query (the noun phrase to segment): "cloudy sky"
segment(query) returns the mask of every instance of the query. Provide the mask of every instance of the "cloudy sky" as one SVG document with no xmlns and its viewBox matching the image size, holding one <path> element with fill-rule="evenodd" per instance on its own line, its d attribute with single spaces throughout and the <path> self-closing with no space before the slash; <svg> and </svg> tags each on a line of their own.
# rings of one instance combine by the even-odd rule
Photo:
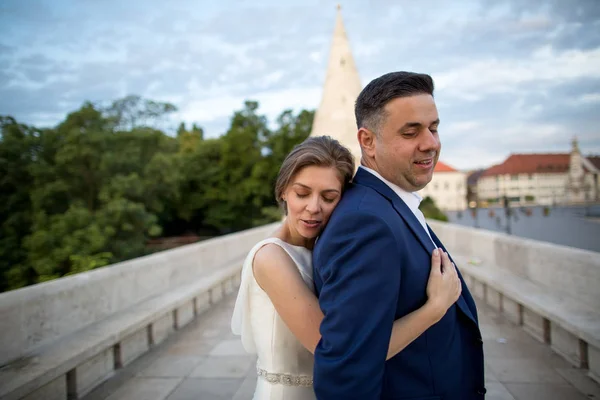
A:
<svg viewBox="0 0 600 400">
<path fill-rule="evenodd" d="M 179 109 L 176 119 L 200 124 L 211 137 L 226 131 L 231 114 L 247 99 L 259 100 L 262 112 L 273 119 L 284 109 L 316 108 L 319 104 L 334 23 L 336 1 L 286 0 L 178 0 L 164 1 L 76 0 L 1 0 L 0 5 L 0 115 L 12 115 L 21 122 L 41 126 L 53 126 L 87 100 L 95 102 L 108 101 L 130 94 L 174 103 Z M 436 98 L 441 118 L 442 159 L 457 168 L 467 169 L 495 164 L 515 152 L 569 152 L 571 139 L 576 135 L 584 153 L 600 153 L 600 0 L 485 0 L 443 1 L 358 0 L 341 2 L 344 20 L 363 85 L 379 75 L 396 69 L 431 73 L 436 83 Z"/>
</svg>

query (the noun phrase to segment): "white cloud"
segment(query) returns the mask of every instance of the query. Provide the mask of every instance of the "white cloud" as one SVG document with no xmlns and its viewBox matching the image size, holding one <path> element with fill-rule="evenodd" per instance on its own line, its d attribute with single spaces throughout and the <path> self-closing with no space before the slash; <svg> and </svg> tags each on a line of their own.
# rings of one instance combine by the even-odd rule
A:
<svg viewBox="0 0 600 400">
<path fill-rule="evenodd" d="M 570 148 L 570 141 L 576 132 L 572 131 L 568 132 L 559 124 L 543 124 L 531 122 L 520 122 L 516 121 L 506 126 L 501 126 L 490 124 L 483 124 L 476 121 L 452 124 L 441 133 L 442 149 L 440 159 L 459 169 L 469 169 L 477 167 L 488 167 L 503 161 L 512 153 L 521 153 L 568 152 Z M 593 145 L 581 149 L 586 154 L 600 151 L 600 146 Z M 449 134 L 445 135 L 446 130 Z"/>
<path fill-rule="evenodd" d="M 189 0 L 179 0 L 169 8 L 131 6 L 126 2 L 83 3 L 67 7 L 48 2 L 48 18 L 40 19 L 39 8 L 32 8 L 12 0 L 21 9 L 19 19 L 0 17 L 6 35 L 0 41 L 0 109 L 22 122 L 43 125 L 53 125 L 85 100 L 108 101 L 132 93 L 156 100 L 173 102 L 180 110 L 172 119 L 200 123 L 211 137 L 224 132 L 234 111 L 242 108 L 245 99 L 257 100 L 271 122 L 285 109 L 315 109 L 319 103 L 335 18 L 335 8 L 312 2 L 297 6 L 271 0 L 259 6 L 226 0 L 198 8 Z M 350 2 L 343 8 L 344 22 L 363 85 L 383 73 L 394 70 L 430 71 L 437 85 L 436 98 L 442 121 L 443 160 L 459 168 L 502 161 L 512 151 L 564 151 L 574 133 L 580 134 L 583 151 L 598 151 L 600 140 L 594 128 L 600 124 L 595 108 L 600 101 L 600 36 L 593 12 L 573 20 L 572 6 L 564 2 L 502 1 L 471 0 L 450 3 L 439 0 L 427 0 L 423 3 L 374 0 L 366 3 Z M 40 53 L 47 61 L 32 59 Z M 379 24 L 365 24 L 365 19 Z"/>
<path fill-rule="evenodd" d="M 468 142 L 465 142 L 460 148 L 449 151 L 442 145 L 440 160 L 457 169 L 465 171 L 468 170 L 482 168 L 486 168 L 492 165 L 502 162 L 508 155 L 489 148 L 478 146 Z"/>
<path fill-rule="evenodd" d="M 322 89 L 319 85 L 310 87 L 294 88 L 290 88 L 282 90 L 265 92 L 256 94 L 254 98 L 259 101 L 262 113 L 266 114 L 271 120 L 277 116 L 285 109 L 291 109 L 295 110 L 306 109 L 314 109 L 318 107 L 321 97 Z"/>
<path fill-rule="evenodd" d="M 39 128 L 47 128 L 55 126 L 58 122 L 65 119 L 66 115 L 61 112 L 54 112 L 56 113 L 48 112 L 33 112 L 30 118 L 35 122 L 35 126 Z"/>
<path fill-rule="evenodd" d="M 479 95 L 493 93 L 513 93 L 521 91 L 522 85 L 537 82 L 543 82 L 553 85 L 576 79 L 587 78 L 600 78 L 600 48 L 589 50 L 571 50 L 558 52 L 546 45 L 534 52 L 530 58 L 518 59 L 502 59 L 472 60 L 461 67 L 437 74 L 435 78 L 437 88 L 462 98 L 468 93 Z"/>
<path fill-rule="evenodd" d="M 553 25 L 552 21 L 546 16 L 541 16 L 536 16 L 526 17 L 519 21 L 509 26 L 509 30 L 510 29 L 521 31 L 536 31 L 549 28 Z"/>
<path fill-rule="evenodd" d="M 279 82 L 284 75 L 284 71 L 280 70 L 276 70 L 262 77 L 261 82 L 263 86 L 268 86 Z"/>
<path fill-rule="evenodd" d="M 375 40 L 367 42 L 358 41 L 352 48 L 354 58 L 371 57 L 380 56 L 389 46 L 385 40 Z"/>
<path fill-rule="evenodd" d="M 232 115 L 232 110 L 239 108 L 244 100 L 238 97 L 227 95 L 201 100 L 194 100 L 190 101 L 185 105 L 180 106 L 179 116 L 186 121 L 205 122 L 209 122 L 224 117 Z"/>
<path fill-rule="evenodd" d="M 474 132 L 482 128 L 483 124 L 479 121 L 463 121 L 449 124 L 448 126 L 444 126 L 443 131 L 448 133 L 452 135 L 460 134 L 464 132 Z"/>
<path fill-rule="evenodd" d="M 600 93 L 587 93 L 577 98 L 574 103 L 577 105 L 583 104 L 587 104 L 600 103 Z"/>
<path fill-rule="evenodd" d="M 315 52 L 311 52 L 308 57 L 309 57 L 310 60 L 316 63 L 319 63 L 323 61 L 324 57 L 324 56 L 323 52 L 317 51 L 313 51 Z"/>
<path fill-rule="evenodd" d="M 256 93 L 251 96 L 238 96 L 224 95 L 205 98 L 191 101 L 186 104 L 181 106 L 179 113 L 180 117 L 186 121 L 202 123 L 209 122 L 232 116 L 234 111 L 242 108 L 245 100 L 255 100 L 259 102 L 259 113 L 266 115 L 270 122 L 274 122 L 277 116 L 285 109 L 292 109 L 296 111 L 303 109 L 313 109 L 317 107 L 320 99 L 322 89 L 318 86 L 313 87 L 293 88 L 289 88 L 280 90 L 266 91 Z"/>
</svg>

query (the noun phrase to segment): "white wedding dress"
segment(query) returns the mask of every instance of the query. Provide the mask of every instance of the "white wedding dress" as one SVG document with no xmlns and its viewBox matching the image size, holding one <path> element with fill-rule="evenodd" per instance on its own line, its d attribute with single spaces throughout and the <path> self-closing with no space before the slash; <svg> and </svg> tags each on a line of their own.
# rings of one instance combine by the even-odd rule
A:
<svg viewBox="0 0 600 400">
<path fill-rule="evenodd" d="M 243 265 L 241 283 L 232 318 L 232 332 L 240 336 L 245 350 L 258 355 L 257 368 L 258 377 L 253 400 L 316 400 L 312 385 L 314 357 L 295 337 L 278 314 L 268 296 L 260 287 L 254 278 L 252 266 L 255 253 L 266 244 L 273 243 L 283 248 L 294 261 L 305 283 L 313 290 L 312 267 L 312 252 L 304 247 L 291 245 L 277 238 L 269 238 L 256 244 L 248 255 Z"/>
</svg>

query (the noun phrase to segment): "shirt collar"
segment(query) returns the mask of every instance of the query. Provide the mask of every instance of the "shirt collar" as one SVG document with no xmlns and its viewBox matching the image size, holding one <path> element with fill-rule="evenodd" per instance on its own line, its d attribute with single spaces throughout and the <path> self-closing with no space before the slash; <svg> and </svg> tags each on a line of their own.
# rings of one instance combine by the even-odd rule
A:
<svg viewBox="0 0 600 400">
<path fill-rule="evenodd" d="M 367 167 L 360 165 L 359 167 L 370 173 L 379 179 L 391 188 L 404 202 L 414 213 L 418 208 L 422 199 L 422 198 L 418 193 L 414 192 L 408 192 L 404 190 L 397 185 L 389 181 L 384 178 L 376 171 Z"/>
</svg>

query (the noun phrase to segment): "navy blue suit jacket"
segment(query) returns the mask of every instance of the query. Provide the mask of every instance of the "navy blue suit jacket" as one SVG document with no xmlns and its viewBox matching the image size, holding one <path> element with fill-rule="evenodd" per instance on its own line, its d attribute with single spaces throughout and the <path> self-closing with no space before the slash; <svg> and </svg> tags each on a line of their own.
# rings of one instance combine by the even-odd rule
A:
<svg viewBox="0 0 600 400">
<path fill-rule="evenodd" d="M 348 188 L 315 246 L 313 254 L 315 288 L 324 317 L 320 330 L 322 335 L 315 352 L 314 389 L 319 400 L 422 399 L 468 400 L 484 398 L 484 368 L 482 342 L 475 303 L 464 281 L 460 298 L 447 312 L 444 317 L 393 358 L 386 360 L 393 321 L 423 306 L 427 300 L 426 288 L 430 272 L 431 256 L 434 246 L 420 223 L 405 203 L 382 181 L 367 171 L 359 168 L 352 185 Z M 435 244 L 446 251 L 436 236 L 431 232 Z"/>
</svg>

